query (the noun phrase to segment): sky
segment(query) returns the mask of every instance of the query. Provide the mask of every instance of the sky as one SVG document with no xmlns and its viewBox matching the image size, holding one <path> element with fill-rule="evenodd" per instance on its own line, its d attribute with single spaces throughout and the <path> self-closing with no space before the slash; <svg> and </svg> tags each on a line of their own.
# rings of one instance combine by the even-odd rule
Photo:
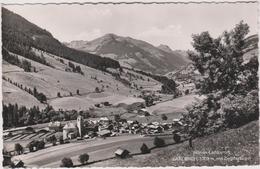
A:
<svg viewBox="0 0 260 169">
<path fill-rule="evenodd" d="M 180 4 L 159 4 L 148 5 L 136 4 L 128 5 L 124 4 L 118 5 L 101 5 L 103 4 L 95 5 L 65 5 L 26 5 L 20 6 L 18 5 L 4 6 L 8 9 L 22 16 L 31 22 L 51 32 L 53 36 L 62 42 L 69 42 L 75 40 L 82 40 L 89 41 L 102 36 L 108 33 L 113 33 L 122 36 L 127 36 L 146 41 L 156 46 L 163 44 L 170 46 L 174 50 L 183 50 L 192 49 L 192 40 L 191 35 L 200 33 L 204 31 L 208 31 L 214 37 L 221 35 L 224 30 L 230 30 L 238 23 L 242 20 L 250 26 L 250 35 L 257 33 L 257 3 L 252 4 L 190 4 L 186 5 Z"/>
</svg>

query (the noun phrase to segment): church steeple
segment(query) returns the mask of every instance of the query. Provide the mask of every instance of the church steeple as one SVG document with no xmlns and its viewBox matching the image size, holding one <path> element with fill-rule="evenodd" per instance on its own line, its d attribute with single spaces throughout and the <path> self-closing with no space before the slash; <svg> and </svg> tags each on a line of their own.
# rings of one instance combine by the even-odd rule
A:
<svg viewBox="0 0 260 169">
<path fill-rule="evenodd" d="M 80 138 L 81 137 L 83 137 L 83 118 L 80 114 L 77 118 L 77 125 Z"/>
</svg>

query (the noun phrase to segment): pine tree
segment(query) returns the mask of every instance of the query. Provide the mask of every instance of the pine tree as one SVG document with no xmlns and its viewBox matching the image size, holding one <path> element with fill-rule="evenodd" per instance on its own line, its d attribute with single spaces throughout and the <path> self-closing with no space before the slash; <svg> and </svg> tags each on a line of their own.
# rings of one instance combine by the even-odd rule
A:
<svg viewBox="0 0 260 169">
<path fill-rule="evenodd" d="M 38 94 L 36 87 L 34 87 L 33 91 L 33 95 L 36 97 Z"/>
</svg>

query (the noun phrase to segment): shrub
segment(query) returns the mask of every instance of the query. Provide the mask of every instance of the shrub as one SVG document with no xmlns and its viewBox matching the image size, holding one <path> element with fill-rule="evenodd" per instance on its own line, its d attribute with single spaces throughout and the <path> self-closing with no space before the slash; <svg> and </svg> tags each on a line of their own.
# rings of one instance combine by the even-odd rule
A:
<svg viewBox="0 0 260 169">
<path fill-rule="evenodd" d="M 153 144 L 157 147 L 161 147 L 165 146 L 165 141 L 163 139 L 156 137 L 155 138 Z"/>
<path fill-rule="evenodd" d="M 246 95 L 236 94 L 229 94 L 223 97 L 217 93 L 213 95 L 208 95 L 208 97 L 199 103 L 195 104 L 189 109 L 187 114 L 184 114 L 182 119 L 184 123 L 190 125 L 187 130 L 189 134 L 193 137 L 199 137 L 215 133 L 221 131 L 225 130 L 228 128 L 234 128 L 239 127 L 253 120 L 257 120 L 259 116 L 258 99 L 258 94 L 257 90 L 253 90 Z"/>
<path fill-rule="evenodd" d="M 33 152 L 34 150 L 35 145 L 34 147 L 34 141 L 33 141 L 29 143 L 28 142 L 27 147 L 28 147 L 30 152 Z"/>
<path fill-rule="evenodd" d="M 142 154 L 145 154 L 150 153 L 150 149 L 148 148 L 146 144 L 143 143 L 143 144 L 140 149 Z"/>
<path fill-rule="evenodd" d="M 188 95 L 189 93 L 189 89 L 185 90 L 185 95 Z"/>
<path fill-rule="evenodd" d="M 26 60 L 22 60 L 21 66 L 24 70 L 26 72 L 31 72 L 31 66 L 32 68 L 31 63 L 32 62 L 30 62 Z"/>
<path fill-rule="evenodd" d="M 89 159 L 89 155 L 86 153 L 79 155 L 79 158 L 78 159 L 81 164 L 85 164 Z"/>
<path fill-rule="evenodd" d="M 150 113 L 148 112 L 144 112 L 144 116 L 150 116 Z"/>
<path fill-rule="evenodd" d="M 98 87 L 96 87 L 95 90 L 96 93 L 99 93 L 100 91 Z"/>
<path fill-rule="evenodd" d="M 152 106 L 154 101 L 153 97 L 149 95 L 150 96 L 144 96 L 143 98 L 145 101 L 146 106 L 148 107 Z"/>
<path fill-rule="evenodd" d="M 71 159 L 72 158 L 68 158 L 66 157 L 62 159 L 61 162 L 60 167 L 73 167 L 73 163 Z"/>
<path fill-rule="evenodd" d="M 15 145 L 15 150 L 19 155 L 23 153 L 23 148 L 21 144 L 17 143 Z"/>
<path fill-rule="evenodd" d="M 47 101 L 47 97 L 42 93 L 40 93 L 37 95 L 37 99 L 42 103 Z"/>
<path fill-rule="evenodd" d="M 179 134 L 175 133 L 173 136 L 173 140 L 177 143 L 179 143 L 181 140 L 181 136 Z"/>
<path fill-rule="evenodd" d="M 225 124 L 229 127 L 232 128 L 238 127 L 247 123 L 253 120 L 257 120 L 259 116 L 258 99 L 258 95 L 257 91 L 252 91 L 245 96 L 239 95 L 229 95 L 220 101 L 221 103 L 221 111 L 220 111 L 224 117 Z"/>
<path fill-rule="evenodd" d="M 75 65 L 73 63 L 69 62 L 68 63 L 69 67 L 71 67 L 74 73 L 75 69 Z"/>
<path fill-rule="evenodd" d="M 37 148 L 38 150 L 46 148 L 45 147 L 45 143 L 42 139 L 41 141 L 38 141 L 37 144 Z"/>
<path fill-rule="evenodd" d="M 59 140 L 60 144 L 64 144 L 63 136 L 60 136 Z"/>
<path fill-rule="evenodd" d="M 169 118 L 164 114 L 161 115 L 162 120 L 167 120 Z"/>
<path fill-rule="evenodd" d="M 80 66 L 76 66 L 75 68 L 75 72 L 81 73 L 82 71 Z"/>
<path fill-rule="evenodd" d="M 56 145 L 57 139 L 55 136 L 56 135 L 52 135 L 49 139 L 49 140 L 53 145 L 54 147 Z"/>
<path fill-rule="evenodd" d="M 45 147 L 45 143 L 42 139 L 41 141 L 35 140 L 37 141 L 34 140 L 28 144 L 29 150 L 31 148 L 33 152 L 33 148 L 37 149 L 36 150 L 36 151 L 42 149 L 46 148 Z"/>
</svg>

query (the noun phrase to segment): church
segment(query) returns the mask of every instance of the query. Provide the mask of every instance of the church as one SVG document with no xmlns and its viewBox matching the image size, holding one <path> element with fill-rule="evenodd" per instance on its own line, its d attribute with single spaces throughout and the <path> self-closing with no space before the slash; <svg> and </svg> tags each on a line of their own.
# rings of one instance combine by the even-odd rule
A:
<svg viewBox="0 0 260 169">
<path fill-rule="evenodd" d="M 76 124 L 72 122 L 70 122 L 66 123 L 64 127 L 63 128 L 63 138 L 64 140 L 69 139 L 73 139 L 77 137 L 78 137 L 82 138 L 85 134 L 86 131 L 85 130 L 83 117 L 80 114 L 77 118 Z"/>
</svg>

